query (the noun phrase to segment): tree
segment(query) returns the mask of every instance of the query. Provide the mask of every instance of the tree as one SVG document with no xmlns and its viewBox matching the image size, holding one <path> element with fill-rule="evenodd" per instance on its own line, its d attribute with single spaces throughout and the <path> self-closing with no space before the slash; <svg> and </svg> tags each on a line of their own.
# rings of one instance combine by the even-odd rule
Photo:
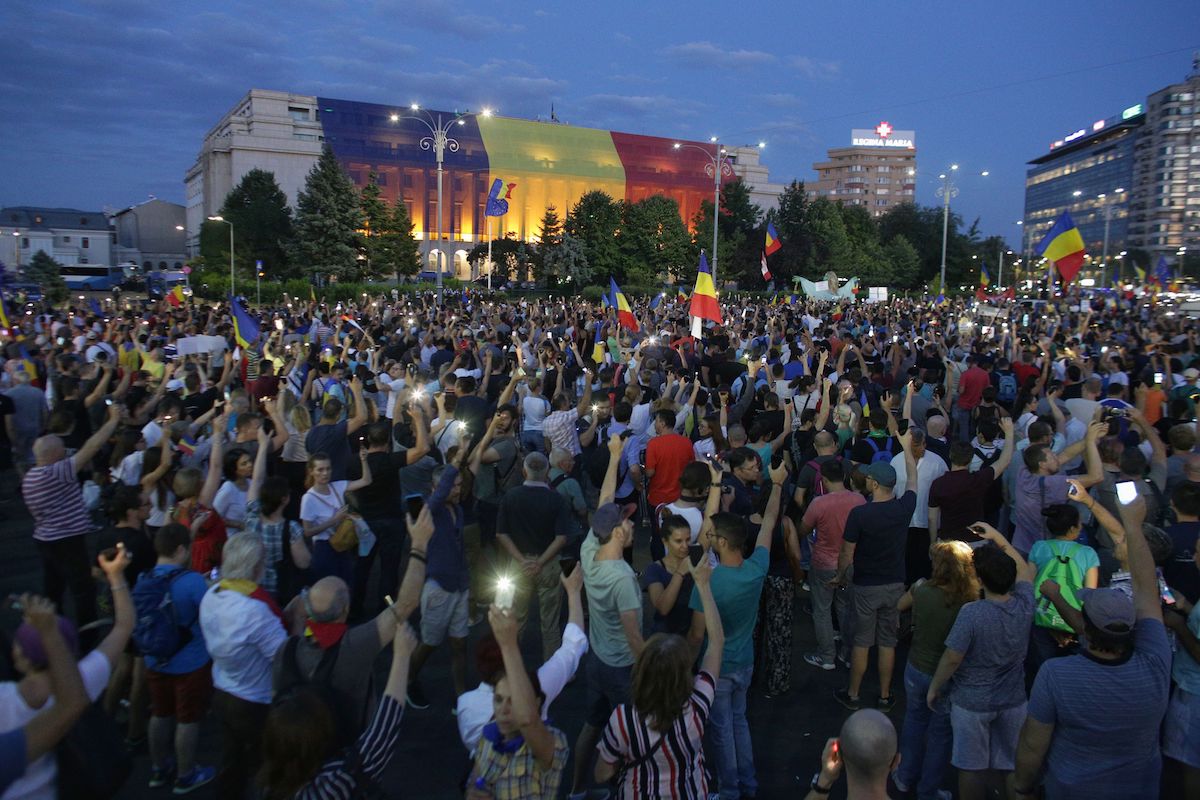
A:
<svg viewBox="0 0 1200 800">
<path fill-rule="evenodd" d="M 806 278 L 818 279 L 830 270 L 835 271 L 841 277 L 851 277 L 855 265 L 853 248 L 839 209 L 835 204 L 824 198 L 818 198 L 809 205 L 808 215 L 813 247 L 813 258 L 805 267 Z"/>
<path fill-rule="evenodd" d="M 398 201 L 394 206 L 389 206 L 382 196 L 376 172 L 372 170 L 367 185 L 362 189 L 360 203 L 365 224 L 363 239 L 366 277 L 371 278 L 416 274 L 420 267 L 419 247 L 412 233 L 413 227 L 403 203 Z"/>
<path fill-rule="evenodd" d="M 305 187 L 298 195 L 296 222 L 295 261 L 309 274 L 331 274 L 342 280 L 356 281 L 361 270 L 358 260 L 361 249 L 361 230 L 364 223 L 358 192 L 337 161 L 330 147 L 326 145 L 319 159 L 307 176 Z"/>
<path fill-rule="evenodd" d="M 587 262 L 595 275 L 618 275 L 623 265 L 617 239 L 617 235 L 621 225 L 622 213 L 621 205 L 603 191 L 595 190 L 583 195 L 567 215 L 564 224 L 564 231 L 581 242 Z"/>
<path fill-rule="evenodd" d="M 38 250 L 23 268 L 25 280 L 40 285 L 44 298 L 50 302 L 56 304 L 64 302 L 68 296 L 68 288 L 61 274 L 62 265 L 43 250 Z"/>
<path fill-rule="evenodd" d="M 619 239 L 623 266 L 621 277 L 632 284 L 647 287 L 655 285 L 668 276 L 677 276 L 689 265 L 692 244 L 690 235 L 683 224 L 676 201 L 661 195 L 654 195 L 637 202 L 625 204 Z"/>
<path fill-rule="evenodd" d="M 588 263 L 582 241 L 564 231 L 558 244 L 545 256 L 545 268 L 548 274 L 556 276 L 562 281 L 579 290 L 592 283 L 593 271 Z"/>
<path fill-rule="evenodd" d="M 259 169 L 252 169 L 244 175 L 239 183 L 225 198 L 220 214 L 233 225 L 235 248 L 235 268 L 244 276 L 252 276 L 256 261 L 262 261 L 264 270 L 271 279 L 282 279 L 293 276 L 295 271 L 289 268 L 287 252 L 293 238 L 292 217 L 286 196 L 276 181 L 273 173 Z M 223 240 L 223 263 L 228 264 L 228 235 Z M 218 223 L 222 232 L 227 234 L 225 226 Z"/>
<path fill-rule="evenodd" d="M 904 289 L 914 288 L 919 285 L 921 260 L 920 256 L 910 242 L 902 235 L 896 235 L 885 245 L 884 250 L 891 269 L 891 278 L 886 285 Z"/>
<path fill-rule="evenodd" d="M 492 261 L 496 265 L 494 279 L 502 283 L 514 277 L 518 280 L 525 280 L 522 269 L 528 266 L 528 252 L 523 243 L 510 232 L 502 238 L 493 240 L 491 249 Z M 468 261 L 472 263 L 485 263 L 488 252 L 488 242 L 478 243 L 468 254 Z"/>
<path fill-rule="evenodd" d="M 546 208 L 541 222 L 538 246 L 532 260 L 534 275 L 534 280 L 539 282 L 546 278 L 548 286 L 555 285 L 555 278 L 561 277 L 548 268 L 548 264 L 554 262 L 553 251 L 559 246 L 563 233 L 563 226 L 555 206 L 551 205 Z"/>
</svg>

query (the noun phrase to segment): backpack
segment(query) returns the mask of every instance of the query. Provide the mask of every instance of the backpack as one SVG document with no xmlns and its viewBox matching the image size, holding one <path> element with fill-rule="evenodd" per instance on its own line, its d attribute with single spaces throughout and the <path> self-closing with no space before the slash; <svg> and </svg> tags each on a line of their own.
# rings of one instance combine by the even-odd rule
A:
<svg viewBox="0 0 1200 800">
<path fill-rule="evenodd" d="M 865 440 L 873 450 L 873 454 L 869 463 L 872 464 L 879 462 L 890 462 L 893 457 L 892 448 L 892 439 L 889 435 L 885 441 L 887 446 L 883 448 L 876 444 L 875 437 L 868 436 Z"/>
<path fill-rule="evenodd" d="M 305 676 L 297 660 L 297 653 L 300 642 L 300 636 L 291 636 L 286 642 L 274 686 L 273 702 L 277 703 L 302 691 L 309 691 L 320 697 L 328 707 L 335 721 L 335 741 L 338 749 L 352 745 L 365 725 L 363 709 L 356 708 L 351 697 L 335 688 L 333 682 L 333 670 L 339 657 L 341 641 L 323 652 L 320 659 L 310 678 Z"/>
<path fill-rule="evenodd" d="M 164 661 L 169 660 L 192 640 L 190 628 L 179 620 L 172 598 L 171 589 L 174 581 L 189 571 L 181 567 L 170 572 L 156 575 L 151 572 L 142 573 L 133 588 L 132 596 L 137 616 L 132 638 L 142 654 Z"/>
<path fill-rule="evenodd" d="M 1076 597 L 1077 590 L 1083 588 L 1084 578 L 1081 570 L 1073 557 L 1081 546 L 1075 542 L 1064 542 L 1066 549 L 1059 548 L 1060 542 L 1049 540 L 1045 543 L 1051 549 L 1053 557 L 1040 568 L 1034 582 L 1036 605 L 1034 619 L 1036 625 L 1066 632 L 1072 632 L 1072 628 L 1065 621 L 1048 598 L 1041 594 L 1040 587 L 1045 580 L 1053 580 L 1060 586 L 1063 599 L 1075 609 L 1082 609 L 1082 601 Z"/>
<path fill-rule="evenodd" d="M 1017 378 L 1011 371 L 998 373 L 997 400 L 1002 404 L 1009 406 L 1016 401 L 1019 388 Z"/>
<path fill-rule="evenodd" d="M 997 462 L 1003 454 L 1002 450 L 998 448 L 993 450 L 991 454 L 987 455 L 978 448 L 973 448 L 974 455 L 979 458 L 981 462 L 980 469 L 991 466 Z"/>
<path fill-rule="evenodd" d="M 807 462 L 806 466 L 810 468 L 814 471 L 813 488 L 809 496 L 813 499 L 826 495 L 823 481 L 821 475 L 821 464 L 815 459 Z M 839 456 L 833 456 L 836 461 L 841 462 L 842 458 Z"/>
</svg>

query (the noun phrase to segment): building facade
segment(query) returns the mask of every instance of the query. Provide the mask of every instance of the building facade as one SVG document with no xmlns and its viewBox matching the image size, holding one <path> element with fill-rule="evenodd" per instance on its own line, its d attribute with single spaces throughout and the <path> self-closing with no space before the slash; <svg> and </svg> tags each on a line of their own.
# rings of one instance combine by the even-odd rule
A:
<svg viewBox="0 0 1200 800">
<path fill-rule="evenodd" d="M 86 265 L 101 265 L 114 266 L 112 247 L 114 238 L 104 211 L 91 211 L 63 208 L 46 208 L 20 206 L 0 209 L 0 260 L 12 268 L 27 264 L 38 251 L 43 251 L 65 266 Z"/>
<path fill-rule="evenodd" d="M 1200 53 L 1194 57 L 1192 73 L 1182 82 L 1164 88 L 1113 116 L 1098 120 L 1051 143 L 1049 151 L 1028 163 L 1024 212 L 1025 250 L 1028 254 L 1063 211 L 1069 211 L 1082 236 L 1093 268 L 1107 257 L 1106 274 L 1132 277 L 1132 270 L 1121 262 L 1122 253 L 1135 249 L 1148 253 L 1148 262 L 1139 266 L 1153 267 L 1162 256 L 1174 267 L 1188 251 L 1200 251 Z"/>
<path fill-rule="evenodd" d="M 914 202 L 916 170 L 915 132 L 896 130 L 884 120 L 873 129 L 852 129 L 850 146 L 828 149 L 826 160 L 812 165 L 818 176 L 816 183 L 808 187 L 808 196 L 814 200 L 818 197 L 845 204 L 866 207 L 873 216 L 880 216 L 895 205 Z"/>
<path fill-rule="evenodd" d="M 293 207 L 307 175 L 326 143 L 357 186 L 364 187 L 373 171 L 388 203 L 403 202 L 432 267 L 437 250 L 438 212 L 437 172 L 430 128 L 449 125 L 450 142 L 443 153 L 441 228 L 447 254 L 446 268 L 465 278 L 471 274 L 465 255 L 478 242 L 509 235 L 528 241 L 537 239 L 545 210 L 553 205 L 562 219 L 583 194 L 600 189 L 616 199 L 634 202 L 659 194 L 676 200 L 684 223 L 690 224 L 713 193 L 712 165 L 717 145 L 492 115 L 468 114 L 455 122 L 456 113 L 257 90 L 250 91 L 206 136 L 199 155 L 186 177 L 188 252 L 197 251 L 200 226 L 207 216 L 217 215 L 226 195 L 249 169 L 271 170 Z M 772 208 L 782 187 L 771 184 L 756 147 L 730 147 L 725 150 L 734 173 L 751 185 L 753 201 Z M 484 213 L 489 190 L 496 177 L 514 185 L 504 217 L 487 217 Z"/>
<path fill-rule="evenodd" d="M 121 265 L 137 265 L 144 273 L 153 270 L 177 270 L 183 267 L 186 258 L 185 253 L 186 235 L 185 231 L 186 213 L 184 206 L 160 200 L 155 198 L 113 213 L 110 218 L 115 237 L 114 252 L 115 263 Z"/>
</svg>

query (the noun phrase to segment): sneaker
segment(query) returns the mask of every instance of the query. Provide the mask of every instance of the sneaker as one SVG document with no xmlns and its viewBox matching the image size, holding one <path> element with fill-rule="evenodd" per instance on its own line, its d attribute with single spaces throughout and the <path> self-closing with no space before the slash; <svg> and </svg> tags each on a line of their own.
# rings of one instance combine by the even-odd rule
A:
<svg viewBox="0 0 1200 800">
<path fill-rule="evenodd" d="M 856 711 L 862 708 L 859 697 L 851 697 L 846 689 L 837 689 L 834 693 L 836 700 L 849 710 Z"/>
<path fill-rule="evenodd" d="M 196 765 L 188 775 L 176 779 L 174 786 L 173 793 L 177 795 L 183 795 L 209 783 L 215 778 L 216 768 Z"/>
<path fill-rule="evenodd" d="M 165 786 L 174 781 L 176 770 L 174 757 L 168 759 L 167 766 L 160 768 L 152 767 L 150 778 L 148 782 L 148 788 L 160 788 Z"/>
<path fill-rule="evenodd" d="M 429 702 L 420 686 L 418 682 L 413 682 L 408 685 L 407 690 L 406 704 L 411 708 L 420 710 L 429 708 Z"/>
<path fill-rule="evenodd" d="M 831 671 L 835 669 L 835 664 L 824 659 L 820 656 L 816 654 L 805 654 L 803 658 L 805 662 L 813 666 L 827 671 Z"/>
<path fill-rule="evenodd" d="M 850 669 L 851 665 L 849 658 L 846 657 L 839 654 L 836 657 L 836 665 L 848 670 Z"/>
<path fill-rule="evenodd" d="M 895 697 L 880 697 L 877 699 L 876 708 L 880 711 L 886 713 L 890 712 L 895 706 Z"/>
</svg>

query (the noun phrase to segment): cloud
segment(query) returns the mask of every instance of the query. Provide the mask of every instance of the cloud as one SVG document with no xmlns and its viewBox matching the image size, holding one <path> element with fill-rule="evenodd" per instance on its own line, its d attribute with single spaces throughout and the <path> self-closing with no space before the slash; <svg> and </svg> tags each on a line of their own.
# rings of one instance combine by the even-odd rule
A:
<svg viewBox="0 0 1200 800">
<path fill-rule="evenodd" d="M 448 33 L 465 39 L 478 40 L 493 36 L 517 33 L 524 30 L 524 26 L 504 22 L 496 18 L 482 15 L 464 13 L 459 6 L 446 0 L 386 0 L 377 6 L 397 15 L 400 22 L 435 33 Z"/>
<path fill-rule="evenodd" d="M 778 61 L 777 57 L 764 51 L 737 49 L 725 49 L 709 41 L 697 41 L 666 47 L 662 54 L 668 59 L 687 66 L 732 69 L 743 69 L 773 64 Z"/>
<path fill-rule="evenodd" d="M 833 61 L 823 61 L 803 56 L 792 56 L 788 61 L 789 66 L 811 79 L 827 80 L 840 76 L 840 63 Z"/>
<path fill-rule="evenodd" d="M 788 109 L 800 107 L 803 103 L 799 97 L 790 93 L 766 93 L 753 96 L 753 101 L 759 105 L 780 109 Z"/>
</svg>

